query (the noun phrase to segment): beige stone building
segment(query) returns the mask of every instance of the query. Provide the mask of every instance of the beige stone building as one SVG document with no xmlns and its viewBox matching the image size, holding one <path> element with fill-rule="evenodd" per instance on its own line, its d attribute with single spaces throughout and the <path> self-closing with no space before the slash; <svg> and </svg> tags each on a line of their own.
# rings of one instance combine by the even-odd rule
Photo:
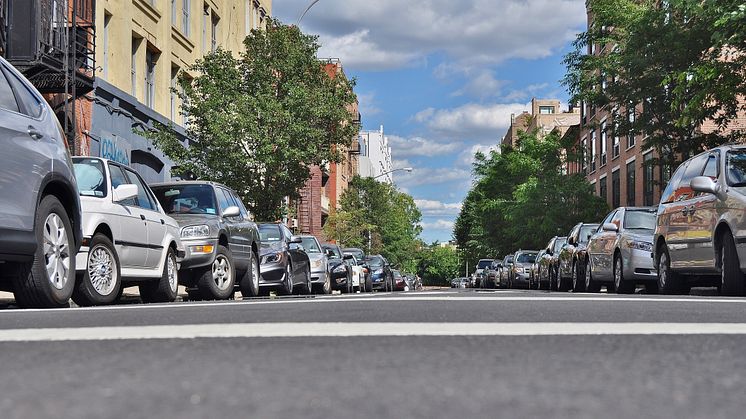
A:
<svg viewBox="0 0 746 419">
<path fill-rule="evenodd" d="M 538 99 L 534 98 L 531 102 L 531 107 L 530 111 L 525 111 L 518 115 L 511 115 L 511 124 L 507 132 L 502 139 L 502 144 L 514 147 L 519 136 L 519 132 L 532 132 L 536 129 L 541 137 L 548 135 L 551 131 L 558 130 L 560 136 L 563 136 L 571 126 L 576 125 L 580 122 L 580 110 L 572 107 L 564 112 L 561 107 L 561 102 L 556 99 Z"/>
</svg>

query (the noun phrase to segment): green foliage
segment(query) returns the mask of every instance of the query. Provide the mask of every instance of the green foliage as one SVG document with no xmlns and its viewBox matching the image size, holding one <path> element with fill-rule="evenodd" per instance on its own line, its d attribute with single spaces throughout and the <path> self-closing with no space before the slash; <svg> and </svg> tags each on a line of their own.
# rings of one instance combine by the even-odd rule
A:
<svg viewBox="0 0 746 419">
<path fill-rule="evenodd" d="M 611 124 L 622 137 L 631 132 L 648 134 L 645 146 L 654 147 L 659 153 L 662 164 L 673 165 L 680 158 L 710 147 L 738 139 L 743 133 L 727 129 L 743 108 L 744 80 L 744 9 L 741 1 L 727 0 L 710 1 L 692 0 L 669 0 L 667 7 L 654 0 L 588 0 L 588 8 L 593 19 L 587 31 L 579 35 L 574 44 L 575 49 L 564 58 L 568 71 L 564 81 L 574 99 L 596 107 L 613 106 L 616 116 Z M 713 122 L 718 126 L 714 131 L 701 129 L 703 122 Z M 604 49 L 600 55 L 588 54 L 591 45 Z M 728 50 L 738 52 L 733 60 L 723 60 Z M 635 107 L 636 118 L 631 121 L 626 112 Z"/>
<path fill-rule="evenodd" d="M 430 247 L 423 249 L 420 254 L 420 258 L 417 269 L 424 285 L 449 285 L 449 280 L 459 276 L 459 258 L 457 252 L 450 247 L 440 247 L 437 243 Z"/>
<path fill-rule="evenodd" d="M 275 220 L 281 215 L 285 196 L 295 197 L 310 175 L 308 166 L 341 159 L 338 145 L 348 144 L 358 131 L 348 107 L 355 102 L 354 83 L 341 74 L 331 77 L 324 71 L 324 65 L 315 57 L 319 47 L 314 36 L 304 35 L 296 26 L 286 26 L 275 20 L 270 20 L 266 30 L 254 30 L 244 41 L 246 51 L 237 55 L 218 49 L 188 69 L 199 76 L 192 79 L 181 73 L 178 92 L 185 104 L 183 110 L 188 115 L 187 132 L 190 144 L 182 144 L 170 127 L 159 126 L 147 134 L 161 150 L 173 160 L 182 172 L 190 171 L 200 178 L 224 183 L 238 192 L 258 219 Z"/>
<path fill-rule="evenodd" d="M 542 249 L 551 237 L 565 234 L 578 222 L 598 221 L 608 210 L 606 203 L 594 194 L 591 186 L 582 175 L 564 175 L 561 170 L 564 163 L 561 157 L 564 151 L 557 133 L 552 133 L 540 140 L 535 133 L 519 133 L 519 150 L 504 146 L 501 153 L 492 152 L 489 156 L 477 155 L 474 170 L 476 181 L 465 201 L 456 223 L 454 235 L 465 256 L 473 260 L 483 257 L 500 257 L 520 249 Z"/>
<path fill-rule="evenodd" d="M 341 209 L 330 217 L 325 227 L 325 233 L 328 238 L 336 240 L 344 246 L 352 246 L 366 249 L 369 254 L 382 254 L 394 265 L 398 265 L 406 272 L 415 272 L 417 253 L 421 245 L 419 238 L 421 214 L 412 197 L 399 191 L 392 185 L 378 182 L 370 178 L 355 177 L 341 197 Z"/>
</svg>

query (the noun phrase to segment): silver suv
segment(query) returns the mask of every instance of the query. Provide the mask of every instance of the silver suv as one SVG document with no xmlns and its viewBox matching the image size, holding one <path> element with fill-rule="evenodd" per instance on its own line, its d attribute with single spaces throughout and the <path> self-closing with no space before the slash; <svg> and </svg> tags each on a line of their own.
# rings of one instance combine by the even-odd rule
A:
<svg viewBox="0 0 746 419">
<path fill-rule="evenodd" d="M 52 110 L 30 83 L 4 59 L 0 59 L 0 172 L 0 289 L 13 290 L 17 304 L 22 307 L 57 307 L 67 305 L 75 285 L 75 257 L 82 241 L 81 222 L 81 209 L 75 177 L 64 134 Z"/>
<path fill-rule="evenodd" d="M 658 275 L 658 285 L 660 293 L 671 294 L 688 293 L 692 285 L 717 285 L 723 295 L 745 295 L 744 273 L 746 269 L 746 179 L 746 146 L 722 146 L 698 155 L 686 161 L 677 169 L 663 193 L 657 212 L 657 226 L 654 234 L 655 246 L 654 254 Z"/>
</svg>

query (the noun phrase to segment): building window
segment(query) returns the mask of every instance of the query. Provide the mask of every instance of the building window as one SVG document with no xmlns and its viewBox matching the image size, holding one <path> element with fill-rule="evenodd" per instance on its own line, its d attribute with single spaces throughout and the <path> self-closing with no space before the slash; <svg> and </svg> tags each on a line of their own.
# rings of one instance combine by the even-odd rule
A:
<svg viewBox="0 0 746 419">
<path fill-rule="evenodd" d="M 178 19 L 177 0 L 170 0 L 171 2 L 171 22 L 172 26 L 176 27 L 177 25 Z"/>
<path fill-rule="evenodd" d="M 607 177 L 603 176 L 605 177 L 599 179 L 599 196 L 606 201 L 608 200 Z"/>
<path fill-rule="evenodd" d="M 173 64 L 171 68 L 170 89 L 170 117 L 171 121 L 176 122 L 177 110 L 178 103 L 177 97 L 178 79 L 179 67 Z"/>
<path fill-rule="evenodd" d="M 617 170 L 612 173 L 612 208 L 616 208 L 620 207 L 621 203 L 621 197 L 620 172 L 621 171 Z"/>
<path fill-rule="evenodd" d="M 592 131 L 591 138 L 591 150 L 590 171 L 591 173 L 595 172 L 596 168 L 597 158 L 597 137 L 595 129 Z"/>
<path fill-rule="evenodd" d="M 587 141 L 587 138 L 583 138 L 581 144 L 581 153 L 582 167 L 582 171 L 583 175 L 586 175 L 587 173 L 589 157 L 589 153 Z"/>
<path fill-rule="evenodd" d="M 607 128 L 607 123 L 603 122 L 601 125 L 601 145 L 600 147 L 601 151 L 600 166 L 602 167 L 606 165 L 607 161 L 607 141 L 608 137 Z"/>
<path fill-rule="evenodd" d="M 542 114 L 554 114 L 555 112 L 555 107 L 553 106 L 540 106 L 539 109 L 539 113 Z"/>
<path fill-rule="evenodd" d="M 190 36 L 190 0 L 182 0 L 182 25 L 181 23 L 182 30 L 185 36 Z"/>
<path fill-rule="evenodd" d="M 137 55 L 140 39 L 133 37 L 132 40 L 131 63 L 131 94 L 136 97 L 137 95 Z"/>
<path fill-rule="evenodd" d="M 146 52 L 145 93 L 146 105 L 151 108 L 155 108 L 155 69 L 157 58 L 156 53 L 148 49 Z"/>
<path fill-rule="evenodd" d="M 653 157 L 653 153 L 649 152 L 644 156 L 643 161 L 643 177 L 644 195 L 643 204 L 646 206 L 650 206 L 654 205 L 654 176 Z"/>
<path fill-rule="evenodd" d="M 635 147 L 636 142 L 636 138 L 634 129 L 634 125 L 636 120 L 636 113 L 635 109 L 632 105 L 628 111 L 628 119 L 630 126 L 630 130 L 627 136 L 627 148 Z"/>
<path fill-rule="evenodd" d="M 105 11 L 104 14 L 103 42 L 103 78 L 108 79 L 109 56 L 110 52 L 109 47 L 110 41 L 109 43 L 110 27 L 111 19 L 112 15 Z"/>
<path fill-rule="evenodd" d="M 211 51 L 213 52 L 217 50 L 218 44 L 217 39 L 218 41 L 218 30 L 219 18 L 217 15 L 213 14 L 211 18 Z"/>
<path fill-rule="evenodd" d="M 633 161 L 627 164 L 626 182 L 627 198 L 627 206 L 636 206 L 636 183 L 635 162 Z"/>
</svg>

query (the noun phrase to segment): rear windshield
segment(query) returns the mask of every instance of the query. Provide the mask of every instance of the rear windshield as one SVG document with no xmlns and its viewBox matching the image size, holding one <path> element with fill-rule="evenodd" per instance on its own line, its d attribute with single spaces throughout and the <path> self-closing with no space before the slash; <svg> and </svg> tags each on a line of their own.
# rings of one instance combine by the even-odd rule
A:
<svg viewBox="0 0 746 419">
<path fill-rule="evenodd" d="M 517 263 L 534 263 L 536 259 L 537 255 L 536 253 L 522 253 L 517 256 Z"/>
<path fill-rule="evenodd" d="M 258 228 L 261 241 L 264 242 L 277 242 L 282 240 L 282 237 L 279 226 L 275 225 L 260 225 Z"/>
<path fill-rule="evenodd" d="M 215 200 L 215 195 L 211 186 L 199 184 L 181 185 L 157 186 L 151 188 L 167 214 L 202 214 L 217 215 L 218 212 Z"/>
<path fill-rule="evenodd" d="M 490 266 L 492 264 L 492 260 L 480 260 L 478 263 L 477 268 L 479 269 L 483 269 Z"/>
<path fill-rule="evenodd" d="M 343 251 L 345 254 L 349 254 L 354 256 L 358 261 L 364 260 L 364 253 L 362 250 L 358 249 L 345 249 Z"/>
<path fill-rule="evenodd" d="M 80 196 L 105 197 L 107 194 L 107 185 L 105 173 L 103 165 L 101 161 L 97 159 L 74 159 L 74 169 Z"/>
<path fill-rule="evenodd" d="M 304 237 L 303 236 L 301 245 L 306 252 L 307 253 L 321 253 L 321 250 L 315 238 L 311 237 Z"/>
<path fill-rule="evenodd" d="M 338 258 L 342 258 L 342 255 L 339 250 L 336 246 L 328 246 L 322 245 L 322 247 L 326 250 L 331 250 L 336 257 Z"/>
<path fill-rule="evenodd" d="M 372 256 L 367 262 L 369 266 L 374 267 L 381 267 L 385 264 L 384 263 L 383 259 L 379 256 Z"/>
<path fill-rule="evenodd" d="M 656 223 L 656 213 L 652 211 L 626 211 L 624 221 L 624 229 L 654 230 Z"/>
<path fill-rule="evenodd" d="M 598 227 L 598 225 L 585 225 L 581 227 L 579 237 L 579 243 L 587 243 L 589 238 L 595 231 Z"/>
</svg>

